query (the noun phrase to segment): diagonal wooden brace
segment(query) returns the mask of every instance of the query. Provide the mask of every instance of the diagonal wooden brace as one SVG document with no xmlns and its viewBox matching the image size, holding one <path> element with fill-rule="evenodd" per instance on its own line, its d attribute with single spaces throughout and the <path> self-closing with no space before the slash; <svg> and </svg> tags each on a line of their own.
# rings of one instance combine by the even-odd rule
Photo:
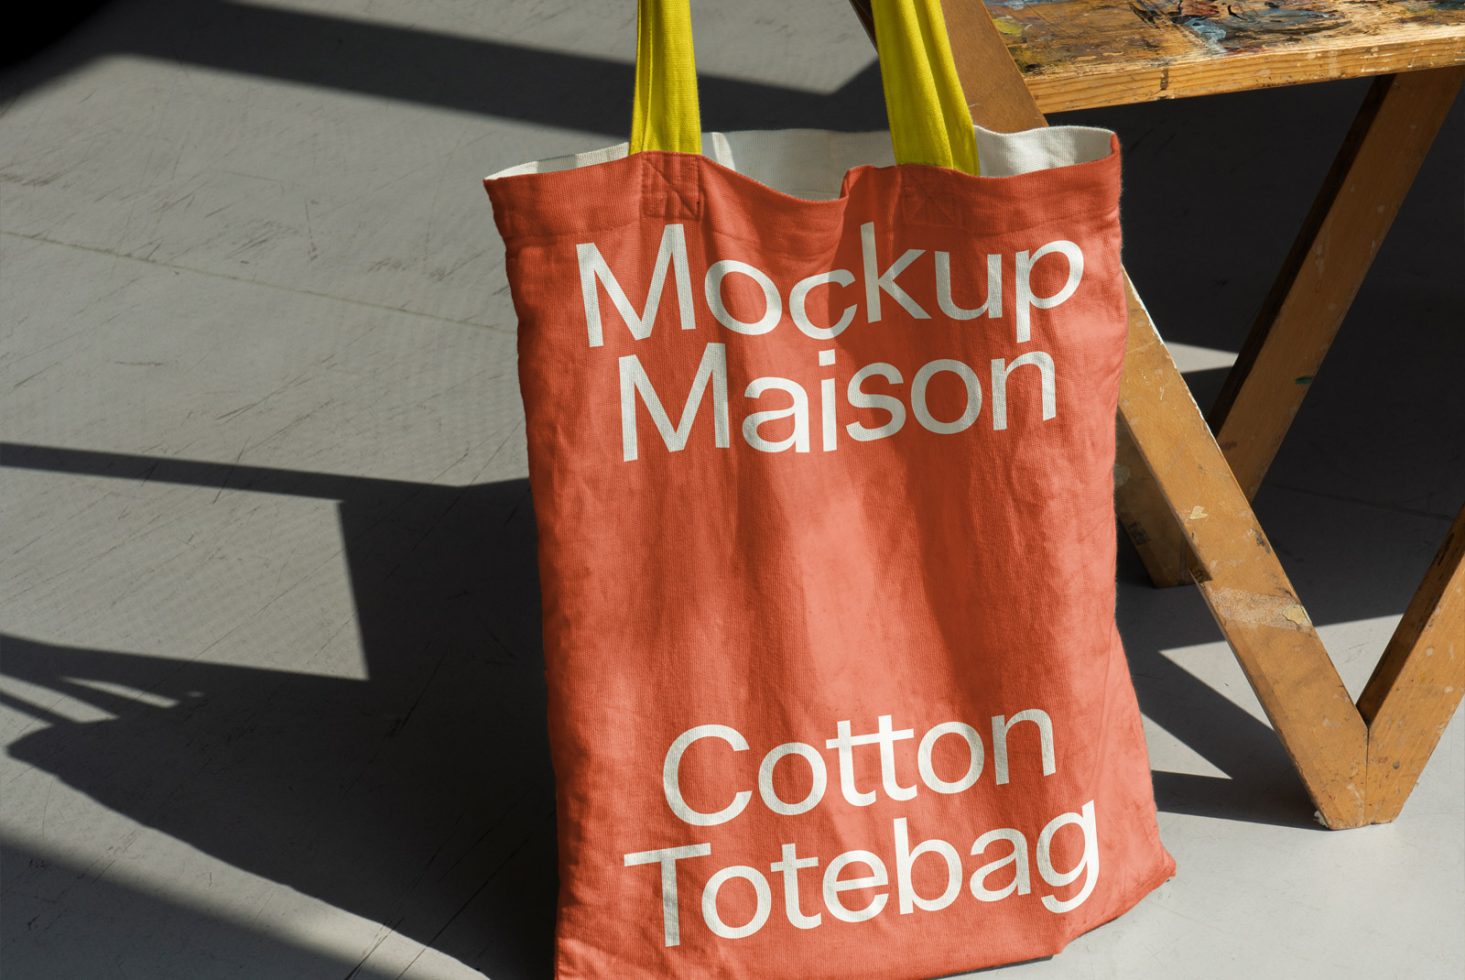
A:
<svg viewBox="0 0 1465 980">
<path fill-rule="evenodd" d="M 1359 701 L 1359 709 L 1369 728 L 1367 820 L 1371 824 L 1391 821 L 1398 815 L 1458 706 L 1465 686 L 1465 513 L 1462 509 L 1400 622 Z"/>
<path fill-rule="evenodd" d="M 1377 77 L 1364 101 L 1234 364 L 1210 412 L 1210 422 L 1230 466 L 1248 496 L 1254 498 L 1304 399 L 1365 276 L 1445 118 L 1465 76 L 1465 67 L 1451 67 Z M 1122 522 L 1157 587 L 1188 582 L 1194 561 L 1145 472 L 1127 460 L 1121 460 L 1135 475 L 1117 501 Z"/>
<path fill-rule="evenodd" d="M 1254 497 L 1443 122 L 1465 76 L 1465 66 L 1382 76 L 1374 81 L 1261 310 L 1211 410 L 1211 423 L 1233 472 L 1249 497 Z"/>
</svg>

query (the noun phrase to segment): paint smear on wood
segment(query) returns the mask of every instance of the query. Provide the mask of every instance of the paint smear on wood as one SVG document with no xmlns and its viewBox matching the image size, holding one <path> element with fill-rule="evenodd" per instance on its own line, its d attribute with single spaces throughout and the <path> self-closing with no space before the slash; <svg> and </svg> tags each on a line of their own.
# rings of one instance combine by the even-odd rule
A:
<svg viewBox="0 0 1465 980">
<path fill-rule="evenodd" d="M 1301 44 L 1344 47 L 1383 40 L 1407 39 L 1411 32 L 1441 26 L 1465 26 L 1465 0 L 1179 0 L 984 0 L 1018 65 L 1026 72 L 1075 74 L 1087 64 L 1137 63 L 1146 65 L 1284 48 Z"/>
</svg>

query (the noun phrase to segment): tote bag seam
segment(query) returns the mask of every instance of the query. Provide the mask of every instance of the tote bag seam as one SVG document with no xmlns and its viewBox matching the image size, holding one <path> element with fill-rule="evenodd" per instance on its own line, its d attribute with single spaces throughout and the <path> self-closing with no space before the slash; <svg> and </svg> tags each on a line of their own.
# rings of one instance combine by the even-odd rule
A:
<svg viewBox="0 0 1465 980">
<path fill-rule="evenodd" d="M 900 220 L 903 225 L 945 229 L 967 233 L 974 232 L 987 236 L 1015 234 L 1061 221 L 1069 221 L 1083 217 L 1105 218 L 1118 215 L 1118 205 L 1099 209 L 1082 208 L 1019 225 L 974 229 L 971 224 L 965 223 L 923 221 L 902 216 Z M 581 229 L 547 232 L 513 232 L 506 237 L 517 247 L 553 244 L 568 239 L 585 239 L 589 236 L 630 228 L 638 228 L 646 215 L 642 214 L 632 219 Z M 750 238 L 736 233 L 714 228 L 713 233 L 720 237 L 757 247 L 761 250 L 794 257 L 805 255 L 817 250 L 797 250 L 778 247 L 763 239 Z M 660 215 L 653 216 L 678 223 L 701 224 L 708 223 L 704 214 L 698 217 L 677 219 Z"/>
</svg>

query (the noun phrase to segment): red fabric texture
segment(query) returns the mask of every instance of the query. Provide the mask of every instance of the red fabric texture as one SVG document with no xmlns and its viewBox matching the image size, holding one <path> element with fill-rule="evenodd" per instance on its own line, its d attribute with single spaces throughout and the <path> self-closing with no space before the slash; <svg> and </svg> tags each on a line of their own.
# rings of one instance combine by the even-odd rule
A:
<svg viewBox="0 0 1465 980">
<path fill-rule="evenodd" d="M 1055 954 L 1072 938 L 1124 912 L 1175 872 L 1159 836 L 1141 719 L 1115 621 L 1114 442 L 1126 323 L 1118 215 L 1120 169 L 1118 141 L 1104 159 L 1009 177 L 981 177 L 919 164 L 850 169 L 837 199 L 817 201 L 787 195 L 700 155 L 650 151 L 571 170 L 487 180 L 519 323 L 519 363 L 537 527 L 560 863 L 557 977 L 930 977 Z M 643 314 L 661 257 L 659 307 L 646 324 L 629 323 L 612 292 Z M 674 428 L 669 437 L 653 420 L 653 396 Z"/>
</svg>

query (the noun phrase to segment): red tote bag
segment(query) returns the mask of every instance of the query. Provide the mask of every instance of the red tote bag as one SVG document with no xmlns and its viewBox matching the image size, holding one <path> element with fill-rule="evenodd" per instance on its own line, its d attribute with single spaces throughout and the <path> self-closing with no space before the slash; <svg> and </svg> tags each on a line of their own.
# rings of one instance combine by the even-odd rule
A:
<svg viewBox="0 0 1465 980">
<path fill-rule="evenodd" d="M 519 323 L 519 367 L 537 525 L 559 849 L 557 977 L 930 977 L 1054 954 L 1075 936 L 1123 913 L 1175 872 L 1160 839 L 1141 720 L 1115 621 L 1114 444 L 1127 315 L 1120 256 L 1118 141 L 1110 131 L 1068 126 L 1003 136 L 971 125 L 935 0 L 874 4 L 891 133 L 700 133 L 687 0 L 642 0 L 632 141 L 576 157 L 533 163 L 486 179 Z"/>
</svg>

